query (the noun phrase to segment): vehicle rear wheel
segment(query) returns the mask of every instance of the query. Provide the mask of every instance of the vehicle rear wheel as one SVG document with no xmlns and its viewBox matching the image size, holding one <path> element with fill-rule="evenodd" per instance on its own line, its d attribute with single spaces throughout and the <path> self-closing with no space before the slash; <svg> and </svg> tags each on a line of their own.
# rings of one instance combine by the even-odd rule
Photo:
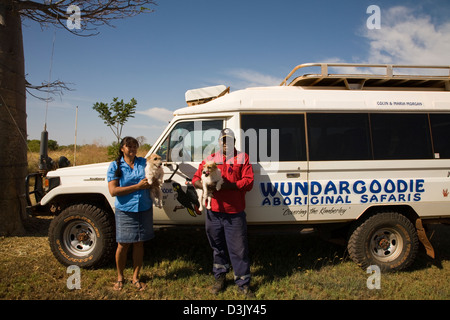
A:
<svg viewBox="0 0 450 320">
<path fill-rule="evenodd" d="M 378 265 L 382 271 L 391 271 L 404 269 L 410 265 L 414 261 L 418 251 L 418 238 L 416 230 L 412 222 L 403 215 L 396 212 L 383 212 L 374 215 L 359 223 L 353 231 L 348 242 L 348 249 L 351 259 L 365 269 L 371 265 Z"/>
<path fill-rule="evenodd" d="M 82 267 L 98 267 L 112 260 L 115 246 L 115 238 L 114 221 L 110 214 L 104 210 L 95 206 L 87 204 L 77 204 L 66 208 L 56 217 L 52 221 L 49 228 L 49 241 L 52 252 L 59 262 L 65 265 L 76 265 Z"/>
</svg>

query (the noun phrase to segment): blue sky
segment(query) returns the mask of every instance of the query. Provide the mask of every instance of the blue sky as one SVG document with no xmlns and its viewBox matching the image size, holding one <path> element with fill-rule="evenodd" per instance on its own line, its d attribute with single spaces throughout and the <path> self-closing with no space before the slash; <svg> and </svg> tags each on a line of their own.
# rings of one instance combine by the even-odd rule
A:
<svg viewBox="0 0 450 320">
<path fill-rule="evenodd" d="M 232 91 L 248 87 L 264 85 L 277 85 L 298 64 L 312 62 L 398 63 L 407 64 L 433 64 L 450 65 L 450 2 L 446 0 L 399 1 L 351 0 L 331 1 L 267 0 L 230 0 L 226 1 L 208 0 L 160 0 L 152 13 L 115 21 L 115 28 L 104 26 L 98 28 L 99 35 L 91 37 L 79 37 L 52 26 L 43 27 L 32 21 L 24 20 L 23 26 L 25 65 L 28 82 L 35 84 L 48 81 L 51 67 L 51 80 L 66 81 L 75 90 L 54 97 L 54 101 L 47 104 L 27 94 L 27 115 L 28 139 L 38 139 L 46 121 L 50 138 L 62 145 L 74 144 L 76 105 L 78 108 L 77 144 L 96 144 L 109 145 L 116 137 L 92 108 L 95 102 L 111 102 L 114 96 L 127 101 L 134 97 L 138 102 L 135 116 L 125 124 L 122 135 L 142 136 L 152 145 L 168 123 L 174 110 L 185 106 L 185 90 L 221 84 L 231 87 Z M 377 5 L 381 10 L 381 29 L 368 29 L 366 22 L 372 16 L 366 12 L 369 5 Z M 51 63 L 53 40 L 55 49 Z"/>
</svg>

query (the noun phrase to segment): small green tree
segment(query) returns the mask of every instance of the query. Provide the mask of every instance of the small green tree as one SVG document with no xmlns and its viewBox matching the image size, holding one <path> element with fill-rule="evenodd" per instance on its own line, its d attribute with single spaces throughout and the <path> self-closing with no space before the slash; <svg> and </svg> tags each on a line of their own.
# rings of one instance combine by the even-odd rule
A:
<svg viewBox="0 0 450 320">
<path fill-rule="evenodd" d="M 32 152 L 40 152 L 40 145 L 41 141 L 36 139 L 32 139 L 34 140 L 27 140 L 28 149 Z M 48 140 L 48 150 L 53 151 L 55 151 L 59 149 L 59 145 L 58 145 L 57 141 L 53 140 L 49 139 L 51 140 Z"/>
<path fill-rule="evenodd" d="M 118 97 L 115 97 L 110 105 L 102 102 L 98 102 L 93 105 L 93 109 L 99 113 L 99 116 L 104 122 L 113 132 L 117 139 L 117 143 L 120 143 L 121 136 L 123 125 L 127 122 L 129 117 L 134 117 L 137 102 L 133 97 L 128 103 L 124 103 L 123 99 L 119 101 Z"/>
<path fill-rule="evenodd" d="M 107 147 L 108 159 L 112 160 L 117 158 L 119 155 L 119 150 L 120 144 L 117 142 L 113 142 L 112 144 Z"/>
</svg>

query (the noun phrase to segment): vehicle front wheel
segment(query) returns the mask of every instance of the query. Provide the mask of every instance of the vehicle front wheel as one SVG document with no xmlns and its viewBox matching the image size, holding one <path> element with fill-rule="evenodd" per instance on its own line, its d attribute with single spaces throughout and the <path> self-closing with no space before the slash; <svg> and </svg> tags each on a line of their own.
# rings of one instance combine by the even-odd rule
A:
<svg viewBox="0 0 450 320">
<path fill-rule="evenodd" d="M 112 260 L 115 246 L 115 238 L 114 221 L 111 214 L 102 209 L 92 205 L 86 204 L 79 204 L 70 206 L 65 209 L 56 217 L 52 221 L 49 228 L 49 241 L 52 252 L 59 262 L 65 265 L 76 265 L 80 267 L 98 267 Z"/>
<path fill-rule="evenodd" d="M 371 265 L 377 265 L 383 271 L 391 271 L 404 269 L 410 265 L 414 261 L 418 251 L 418 238 L 416 230 L 412 222 L 403 215 L 396 212 L 383 212 L 374 215 L 359 223 L 351 234 L 348 244 L 348 251 L 352 260 L 365 269 Z"/>
</svg>

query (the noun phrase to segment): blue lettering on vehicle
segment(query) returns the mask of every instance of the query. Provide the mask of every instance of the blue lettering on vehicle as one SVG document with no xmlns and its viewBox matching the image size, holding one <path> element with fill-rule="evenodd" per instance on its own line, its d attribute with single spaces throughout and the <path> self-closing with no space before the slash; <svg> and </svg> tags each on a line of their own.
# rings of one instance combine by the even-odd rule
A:
<svg viewBox="0 0 450 320">
<path fill-rule="evenodd" d="M 375 179 L 371 180 L 364 180 L 348 181 L 344 180 L 336 181 L 331 180 L 326 182 L 313 181 L 307 182 L 260 182 L 260 192 L 262 196 L 262 206 L 313 205 L 364 203 L 412 202 L 417 202 L 422 200 L 422 193 L 425 193 L 424 179 L 392 179 L 382 180 Z"/>
</svg>

